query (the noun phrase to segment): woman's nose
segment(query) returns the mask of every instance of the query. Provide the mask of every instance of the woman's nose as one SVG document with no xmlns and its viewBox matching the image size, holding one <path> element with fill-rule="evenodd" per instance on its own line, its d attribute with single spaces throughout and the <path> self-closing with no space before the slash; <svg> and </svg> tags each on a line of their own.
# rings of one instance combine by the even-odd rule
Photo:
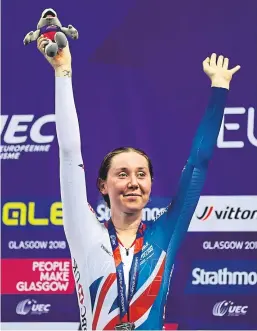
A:
<svg viewBox="0 0 257 331">
<path fill-rule="evenodd" d="M 131 176 L 130 179 L 128 186 L 129 187 L 133 188 L 136 187 L 137 189 L 138 185 L 138 182 L 136 176 Z"/>
</svg>

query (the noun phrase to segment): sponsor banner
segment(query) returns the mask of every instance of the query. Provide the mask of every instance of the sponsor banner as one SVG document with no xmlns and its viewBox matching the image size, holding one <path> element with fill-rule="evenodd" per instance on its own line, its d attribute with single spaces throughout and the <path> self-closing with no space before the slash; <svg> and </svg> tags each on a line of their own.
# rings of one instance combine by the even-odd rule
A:
<svg viewBox="0 0 257 331">
<path fill-rule="evenodd" d="M 233 240 L 215 240 L 209 241 L 205 240 L 203 243 L 203 246 L 202 246 L 204 250 L 226 250 L 233 251 L 237 250 L 252 251 L 257 250 L 257 241 L 255 240 L 249 241 L 251 240 L 243 240 L 239 241 Z"/>
<path fill-rule="evenodd" d="M 217 148 L 228 148 L 226 149 L 244 148 L 246 143 L 249 144 L 249 142 L 252 146 L 257 147 L 257 139 L 254 130 L 255 126 L 256 110 L 252 107 L 247 108 L 243 107 L 226 107 L 225 109 L 220 131 L 218 136 L 217 143 Z M 241 117 L 245 117 L 246 124 L 245 122 L 242 126 Z M 244 135 L 239 135 L 234 131 L 243 132 L 244 130 Z M 239 115 L 239 117 L 232 116 L 234 115 Z"/>
<path fill-rule="evenodd" d="M 16 231 L 12 231 L 8 232 L 8 235 L 3 238 L 2 243 L 2 258 L 20 258 L 22 255 L 22 258 L 55 258 L 70 257 L 70 253 L 67 241 L 63 238 L 64 234 L 59 231 L 54 234 L 49 234 L 49 229 L 43 229 L 42 233 L 34 235 L 29 235 L 23 231 L 22 232 Z"/>
<path fill-rule="evenodd" d="M 2 258 L 20 258 L 21 256 L 25 258 L 39 258 L 70 257 L 69 247 L 63 229 L 63 222 L 62 203 L 56 199 L 45 198 L 43 199 L 20 199 L 2 200 L 2 234 L 3 232 L 1 247 L 2 245 Z M 165 208 L 170 200 L 169 198 L 162 198 L 154 197 L 143 211 L 143 220 L 147 221 L 155 219 Z M 99 222 L 110 219 L 110 211 L 106 204 L 100 201 L 95 209 Z"/>
<path fill-rule="evenodd" d="M 2 295 L 2 305 L 8 306 L 8 310 L 6 310 L 2 316 L 2 321 L 5 322 L 48 322 L 56 322 L 60 321 L 75 322 L 79 321 L 79 312 L 76 293 L 67 295 L 65 294 L 61 296 L 57 295 L 31 295 L 31 294 L 15 296 L 16 295 Z"/>
<path fill-rule="evenodd" d="M 58 200 L 54 200 L 47 197 L 43 199 L 25 199 L 19 198 L 14 199 L 2 200 L 2 222 L 4 226 L 11 227 L 28 227 L 62 226 L 63 224 L 62 202 Z M 150 221 L 158 217 L 164 210 L 171 201 L 171 198 L 152 197 L 151 200 L 143 210 L 142 219 L 144 221 Z M 110 210 L 107 206 L 106 203 L 100 200 L 95 209 L 96 215 L 99 221 L 102 222 L 110 219 Z"/>
<path fill-rule="evenodd" d="M 192 218 L 189 231 L 206 231 L 257 231 L 257 196 L 249 196 L 201 196 L 195 212 Z M 2 222 L 5 226 L 12 227 L 16 227 L 33 226 L 37 227 L 46 226 L 60 226 L 63 224 L 62 205 L 61 201 L 56 200 L 52 200 L 48 199 L 33 200 L 35 199 L 27 200 L 21 199 L 14 201 L 3 201 L 2 214 Z M 168 198 L 153 197 L 152 200 L 143 210 L 142 220 L 149 221 L 158 217 L 172 200 Z M 95 209 L 98 220 L 102 222 L 110 218 L 110 211 L 104 202 L 99 201 Z"/>
<path fill-rule="evenodd" d="M 255 249 L 256 233 L 252 232 L 223 232 L 189 232 L 186 237 L 178 253 L 174 267 L 173 275 L 171 282 L 170 294 L 168 296 L 168 306 L 172 305 L 172 310 L 179 301 L 184 302 L 183 296 L 187 291 L 188 279 L 192 277 L 192 270 L 200 260 L 201 266 L 204 262 L 205 264 L 203 268 L 211 266 L 212 267 L 217 265 L 217 269 L 228 267 L 227 262 L 234 264 L 238 261 L 240 267 L 243 260 L 243 266 L 251 266 L 256 264 L 256 258 L 257 250 Z M 208 291 L 208 295 L 212 296 L 216 292 L 211 290 L 211 286 Z M 221 286 L 218 290 L 222 291 L 227 290 L 227 286 Z M 199 293 L 196 288 L 194 293 Z M 176 301 L 172 301 L 174 297 Z M 233 293 L 233 287 L 231 289 Z M 190 291 L 191 296 L 192 291 Z"/>
<path fill-rule="evenodd" d="M 2 243 L 2 258 L 20 258 L 21 256 L 25 258 L 70 257 L 69 247 L 63 229 L 63 224 L 62 203 L 56 199 L 45 198 L 43 199 L 20 199 L 2 200 L 2 230 L 3 234 Z M 170 200 L 169 198 L 162 198 L 154 197 L 150 203 L 143 209 L 143 220 L 148 221 L 155 219 L 165 208 Z M 110 209 L 100 200 L 95 209 L 99 222 L 110 219 Z"/>
<path fill-rule="evenodd" d="M 206 232 L 211 231 L 251 231 L 257 232 L 257 196 L 202 196 L 200 199 L 190 224 L 189 231 L 194 231 L 198 232 L 202 231 Z"/>
<path fill-rule="evenodd" d="M 255 232 L 188 232 L 186 237 L 182 245 L 181 250 L 178 255 L 180 260 L 187 259 L 187 264 L 194 260 L 201 259 L 219 260 L 230 259 L 239 259 L 256 260 L 257 248 L 257 240 Z M 189 247 L 194 249 L 188 249 Z"/>
<path fill-rule="evenodd" d="M 1 128 L 2 144 L 0 147 L 0 158 L 3 160 L 19 160 L 24 154 L 44 153 L 48 153 L 54 140 L 56 135 L 55 124 L 55 114 L 50 114 L 44 115 L 40 117 L 34 114 L 14 114 L 12 115 L 1 115 Z"/>
<path fill-rule="evenodd" d="M 225 330 L 242 329 L 244 325 L 250 327 L 250 324 L 255 330 L 257 327 L 256 312 L 257 298 L 256 296 L 240 295 L 235 295 L 231 294 L 221 295 L 214 294 L 210 296 L 206 295 L 199 297 L 199 294 L 183 296 L 179 302 L 175 297 L 171 298 L 172 308 L 168 305 L 167 309 L 168 315 L 172 316 L 172 320 L 177 320 L 181 321 L 180 325 L 180 329 L 183 330 L 187 329 L 190 324 L 193 329 L 199 329 L 200 324 L 203 329 L 208 330 L 212 329 L 215 324 L 218 329 Z"/>
<path fill-rule="evenodd" d="M 74 292 L 74 280 L 72 270 L 71 259 L 2 259 L 1 263 L 2 265 L 2 294 L 70 294 Z"/>
<path fill-rule="evenodd" d="M 167 197 L 163 197 L 153 196 L 148 203 L 144 209 L 143 207 L 142 214 L 142 220 L 145 221 L 150 221 L 156 219 L 162 213 L 163 213 L 172 200 L 172 198 Z M 96 215 L 99 221 L 101 222 L 108 221 L 110 218 L 110 210 L 107 206 L 105 202 L 103 200 L 99 200 L 95 209 Z"/>
<path fill-rule="evenodd" d="M 188 230 L 190 232 L 229 231 L 233 232 L 240 231 L 248 232 L 246 231 L 257 231 L 257 196 L 245 195 L 243 196 L 201 196 Z M 145 221 L 155 220 L 165 209 L 172 200 L 171 198 L 163 198 L 155 196 L 151 198 L 151 202 L 143 209 L 142 220 Z M 96 208 L 96 214 L 100 222 L 110 219 L 110 211 L 104 202 L 99 202 Z"/>
<path fill-rule="evenodd" d="M 59 258 L 70 257 L 70 253 L 63 229 L 62 203 L 60 201 L 48 198 L 40 199 L 22 199 L 2 200 L 2 233 L 3 233 L 1 246 L 2 248 L 2 258 L 35 258 Z"/>
<path fill-rule="evenodd" d="M 194 261 L 192 265 L 191 274 L 189 274 L 188 280 L 185 289 L 185 293 L 210 294 L 218 293 L 235 294 L 241 294 L 256 295 L 257 291 L 257 265 L 256 261 L 246 260 L 221 260 L 211 261 L 205 260 L 207 261 Z"/>
<path fill-rule="evenodd" d="M 62 203 L 57 200 L 53 200 L 50 198 L 42 198 L 37 200 L 33 199 L 18 199 L 8 200 L 4 199 L 1 201 L 2 205 L 2 222 L 4 227 L 21 227 L 19 228 L 30 227 L 61 226 L 63 225 Z"/>
</svg>

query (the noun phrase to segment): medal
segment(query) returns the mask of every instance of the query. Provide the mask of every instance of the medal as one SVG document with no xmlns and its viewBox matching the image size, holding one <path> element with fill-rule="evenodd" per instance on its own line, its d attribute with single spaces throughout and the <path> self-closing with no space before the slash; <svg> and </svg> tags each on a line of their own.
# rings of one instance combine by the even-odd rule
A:
<svg viewBox="0 0 257 331">
<path fill-rule="evenodd" d="M 115 326 L 115 330 L 134 330 L 135 328 L 135 324 L 130 322 L 124 322 L 126 323 L 122 323 Z"/>
</svg>

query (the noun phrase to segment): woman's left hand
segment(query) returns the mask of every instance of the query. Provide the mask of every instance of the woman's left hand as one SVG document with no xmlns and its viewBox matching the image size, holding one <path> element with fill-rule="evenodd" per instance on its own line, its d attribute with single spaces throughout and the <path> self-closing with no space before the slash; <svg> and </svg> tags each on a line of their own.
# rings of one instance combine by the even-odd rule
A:
<svg viewBox="0 0 257 331">
<path fill-rule="evenodd" d="M 221 55 L 220 55 L 217 60 L 217 56 L 214 52 L 211 56 L 212 57 L 207 57 L 203 62 L 203 69 L 206 74 L 211 80 L 212 84 L 210 85 L 213 87 L 220 87 L 228 89 L 233 75 L 240 69 L 240 66 L 238 65 L 231 69 L 228 69 L 229 62 L 229 58 L 225 58 Z"/>
</svg>

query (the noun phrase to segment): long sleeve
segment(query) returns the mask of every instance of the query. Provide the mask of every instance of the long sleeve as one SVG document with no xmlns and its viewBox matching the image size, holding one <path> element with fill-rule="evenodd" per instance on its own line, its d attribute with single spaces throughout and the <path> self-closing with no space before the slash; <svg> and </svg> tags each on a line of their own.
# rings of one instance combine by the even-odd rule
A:
<svg viewBox="0 0 257 331">
<path fill-rule="evenodd" d="M 192 217 L 198 203 L 205 180 L 209 161 L 213 154 L 223 116 L 226 99 L 228 91 L 222 88 L 212 88 L 212 94 L 208 106 L 195 135 L 188 160 L 182 172 L 177 193 L 173 201 L 167 209 L 167 213 L 154 223 L 155 231 L 160 233 L 159 237 L 163 237 L 163 244 L 166 250 L 167 258 L 164 274 L 163 289 L 164 293 L 168 293 L 168 290 L 171 277 L 171 271 L 174 264 L 177 252 L 186 234 Z M 165 295 L 162 300 L 161 307 L 165 305 L 166 299 Z"/>
<path fill-rule="evenodd" d="M 55 105 L 56 127 L 59 147 L 60 153 L 68 155 L 75 154 L 80 154 L 81 146 L 79 126 L 77 114 L 75 105 L 74 100 L 72 84 L 71 78 L 61 77 L 56 77 L 55 80 L 56 89 L 55 98 Z"/>
<path fill-rule="evenodd" d="M 60 168 L 60 178 L 61 194 L 63 209 L 64 230 L 70 247 L 71 253 L 76 259 L 79 264 L 84 263 L 86 252 L 92 247 L 92 243 L 95 242 L 101 238 L 102 230 L 102 226 L 98 221 L 95 214 L 89 206 L 87 200 L 85 175 L 81 153 L 81 147 L 79 125 L 74 101 L 71 77 L 56 77 L 55 84 L 55 102 L 56 124 L 58 142 L 59 146 Z"/>
<path fill-rule="evenodd" d="M 177 193 L 174 198 L 172 203 L 169 207 L 165 216 L 156 221 L 156 226 L 165 234 L 166 242 L 170 242 L 170 250 L 172 246 L 172 256 L 176 252 L 189 226 L 192 217 L 200 197 L 201 192 L 205 181 L 209 161 L 213 154 L 221 124 L 228 90 L 221 88 L 212 88 L 212 92 L 210 100 L 205 113 L 198 128 L 193 141 L 189 157 L 185 166 L 182 172 Z"/>
<path fill-rule="evenodd" d="M 212 94 L 207 108 L 204 116 L 199 126 L 195 136 L 193 142 L 190 154 L 189 161 L 194 167 L 200 166 L 211 159 L 215 147 L 223 116 L 227 94 L 228 94 L 228 89 L 212 87 Z"/>
</svg>

